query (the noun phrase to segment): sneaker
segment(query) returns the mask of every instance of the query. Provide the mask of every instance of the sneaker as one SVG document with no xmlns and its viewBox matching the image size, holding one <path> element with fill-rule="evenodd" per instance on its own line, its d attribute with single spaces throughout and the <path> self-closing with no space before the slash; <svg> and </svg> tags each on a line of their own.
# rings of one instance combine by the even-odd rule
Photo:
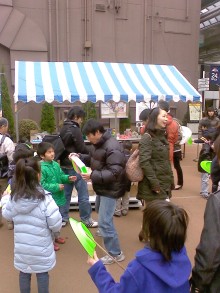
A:
<svg viewBox="0 0 220 293">
<path fill-rule="evenodd" d="M 108 255 L 105 256 L 100 259 L 104 265 L 109 265 L 115 263 L 115 261 L 120 262 L 124 260 L 125 258 L 125 256 L 121 250 L 121 253 L 119 255 L 115 256 L 112 258 Z"/>
<path fill-rule="evenodd" d="M 122 216 L 126 216 L 128 213 L 128 211 L 129 210 L 125 209 L 121 211 Z"/>
<path fill-rule="evenodd" d="M 64 227 L 68 224 L 67 223 L 66 221 L 62 221 L 62 227 Z"/>
<path fill-rule="evenodd" d="M 95 233 L 96 236 L 101 237 L 102 237 L 101 232 L 98 228 L 97 231 Z"/>
<path fill-rule="evenodd" d="M 121 211 L 115 211 L 114 214 L 114 216 L 119 217 L 121 217 L 122 214 Z"/>
<path fill-rule="evenodd" d="M 60 248 L 55 242 L 54 244 L 54 251 L 59 251 L 60 249 Z"/>
<path fill-rule="evenodd" d="M 85 224 L 87 228 L 94 228 L 98 227 L 98 222 L 94 221 L 91 217 L 88 222 L 84 222 L 84 224 Z"/>
<path fill-rule="evenodd" d="M 8 230 L 13 230 L 14 228 L 14 223 L 11 221 L 7 221 L 7 226 Z"/>
<path fill-rule="evenodd" d="M 200 196 L 204 198 L 204 199 L 208 199 L 209 198 L 209 194 L 200 193 Z"/>
<path fill-rule="evenodd" d="M 59 237 L 55 239 L 55 242 L 60 244 L 64 244 L 65 243 L 65 239 L 60 237 Z"/>
</svg>

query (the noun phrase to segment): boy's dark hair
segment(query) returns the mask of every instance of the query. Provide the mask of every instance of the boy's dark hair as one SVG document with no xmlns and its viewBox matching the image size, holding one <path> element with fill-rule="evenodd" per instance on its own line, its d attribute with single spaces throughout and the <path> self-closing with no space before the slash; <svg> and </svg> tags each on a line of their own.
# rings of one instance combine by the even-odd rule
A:
<svg viewBox="0 0 220 293">
<path fill-rule="evenodd" d="M 105 130 L 102 124 L 98 121 L 94 119 L 89 119 L 85 124 L 82 130 L 83 134 L 87 135 L 91 133 L 91 134 L 95 135 L 95 134 L 98 130 L 100 133 L 104 133 L 105 131 Z"/>
<path fill-rule="evenodd" d="M 130 151 L 132 148 L 132 142 L 130 141 L 123 141 L 123 145 L 122 143 L 124 149 Z"/>
<path fill-rule="evenodd" d="M 53 144 L 52 144 L 48 142 L 42 142 L 38 144 L 37 153 L 39 157 L 44 156 L 47 151 L 51 148 L 54 150 L 54 148 Z"/>
<path fill-rule="evenodd" d="M 85 113 L 83 109 L 82 108 L 78 106 L 76 106 L 72 107 L 68 112 L 67 115 L 67 119 L 72 120 L 75 118 L 83 118 L 85 117 Z"/>
<path fill-rule="evenodd" d="M 166 261 L 170 261 L 172 257 L 171 255 L 173 251 L 178 252 L 183 248 L 186 238 L 186 234 L 188 223 L 188 216 L 185 210 L 169 202 L 161 200 L 154 200 L 147 205 L 143 212 L 143 220 L 142 233 L 143 239 L 149 243 L 150 247 L 154 250 L 159 251 L 164 257 Z"/>
<path fill-rule="evenodd" d="M 139 120 L 146 122 L 147 121 L 151 110 L 149 109 L 145 109 L 140 113 L 139 118 Z"/>
</svg>

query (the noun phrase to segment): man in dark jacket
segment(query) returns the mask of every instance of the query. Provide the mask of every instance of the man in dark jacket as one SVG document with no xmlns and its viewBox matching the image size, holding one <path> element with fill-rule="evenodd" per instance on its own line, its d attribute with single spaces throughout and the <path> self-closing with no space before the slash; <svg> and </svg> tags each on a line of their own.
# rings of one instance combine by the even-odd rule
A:
<svg viewBox="0 0 220 293">
<path fill-rule="evenodd" d="M 114 228 L 113 217 L 116 206 L 116 200 L 124 195 L 126 190 L 125 163 L 126 161 L 122 146 L 120 144 L 109 132 L 105 131 L 102 125 L 97 121 L 93 119 L 88 120 L 83 128 L 83 132 L 94 146 L 91 150 L 91 156 L 83 156 L 86 164 L 90 164 L 92 170 L 92 174 L 82 174 L 82 177 L 86 180 L 92 180 L 93 188 L 97 195 L 96 200 L 96 205 L 98 213 L 98 219 L 99 229 L 104 241 L 104 244 L 109 254 L 118 262 L 122 261 L 126 258 L 121 250 L 116 229 Z M 105 265 L 114 263 L 113 259 L 107 255 L 100 259 Z"/>
<path fill-rule="evenodd" d="M 195 265 L 192 272 L 192 287 L 191 292 L 193 293 L 197 292 L 210 293 L 215 293 L 220 292 L 220 190 L 217 193 L 211 194 L 207 202 L 204 217 L 204 225 L 201 236 L 199 244 L 196 249 L 195 261 Z"/>
<path fill-rule="evenodd" d="M 63 222 L 63 227 L 68 222 L 69 216 L 69 210 L 71 198 L 72 193 L 74 185 L 78 193 L 78 200 L 80 217 L 83 223 L 88 227 L 97 227 L 98 223 L 91 218 L 91 214 L 92 210 L 91 205 L 89 201 L 89 195 L 87 186 L 87 182 L 83 180 L 80 174 L 76 173 L 73 167 L 71 162 L 68 157 L 70 153 L 81 153 L 88 154 L 88 150 L 84 142 L 82 134 L 80 129 L 80 125 L 85 117 L 85 113 L 82 108 L 75 106 L 68 111 L 67 118 L 60 132 L 60 135 L 63 141 L 65 147 L 65 151 L 60 160 L 60 164 L 64 173 L 70 176 L 77 176 L 77 180 L 73 183 L 67 184 L 65 186 L 66 206 L 65 204 L 65 222 Z"/>
</svg>

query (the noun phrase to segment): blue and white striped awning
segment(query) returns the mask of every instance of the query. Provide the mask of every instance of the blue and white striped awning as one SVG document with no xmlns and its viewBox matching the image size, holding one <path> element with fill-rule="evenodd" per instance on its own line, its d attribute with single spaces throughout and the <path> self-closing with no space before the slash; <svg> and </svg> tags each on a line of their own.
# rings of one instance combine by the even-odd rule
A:
<svg viewBox="0 0 220 293">
<path fill-rule="evenodd" d="M 105 102 L 112 100 L 116 102 L 121 101 L 128 102 L 132 100 L 138 102 L 148 102 L 152 100 L 156 102 L 161 99 L 169 101 L 173 100 L 176 102 L 180 100 L 184 102 L 189 101 L 201 101 L 201 96 L 195 89 L 176 68 L 175 66 L 165 65 L 132 64 L 122 63 L 86 62 L 35 62 L 15 61 L 15 92 L 14 96 L 15 102 L 22 101 L 26 103 L 32 101 L 39 103 L 46 101 L 50 103 L 56 101 L 61 103 L 66 100 L 72 103 L 79 101 L 84 102 L 89 101 L 94 102 L 101 101 Z"/>
</svg>

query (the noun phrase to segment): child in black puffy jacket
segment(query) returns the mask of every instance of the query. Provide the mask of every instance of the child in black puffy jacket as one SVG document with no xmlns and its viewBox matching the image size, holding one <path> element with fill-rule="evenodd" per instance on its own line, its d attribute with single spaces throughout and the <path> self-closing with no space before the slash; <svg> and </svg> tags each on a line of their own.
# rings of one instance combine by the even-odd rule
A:
<svg viewBox="0 0 220 293">
<path fill-rule="evenodd" d="M 127 178 L 126 179 L 126 190 L 125 195 L 117 200 L 116 207 L 114 215 L 120 217 L 121 215 L 126 216 L 128 212 L 129 208 L 129 201 L 131 185 L 131 181 Z M 124 141 L 123 144 L 124 151 L 126 159 L 126 163 L 131 155 L 132 145 L 131 141 Z"/>
</svg>

